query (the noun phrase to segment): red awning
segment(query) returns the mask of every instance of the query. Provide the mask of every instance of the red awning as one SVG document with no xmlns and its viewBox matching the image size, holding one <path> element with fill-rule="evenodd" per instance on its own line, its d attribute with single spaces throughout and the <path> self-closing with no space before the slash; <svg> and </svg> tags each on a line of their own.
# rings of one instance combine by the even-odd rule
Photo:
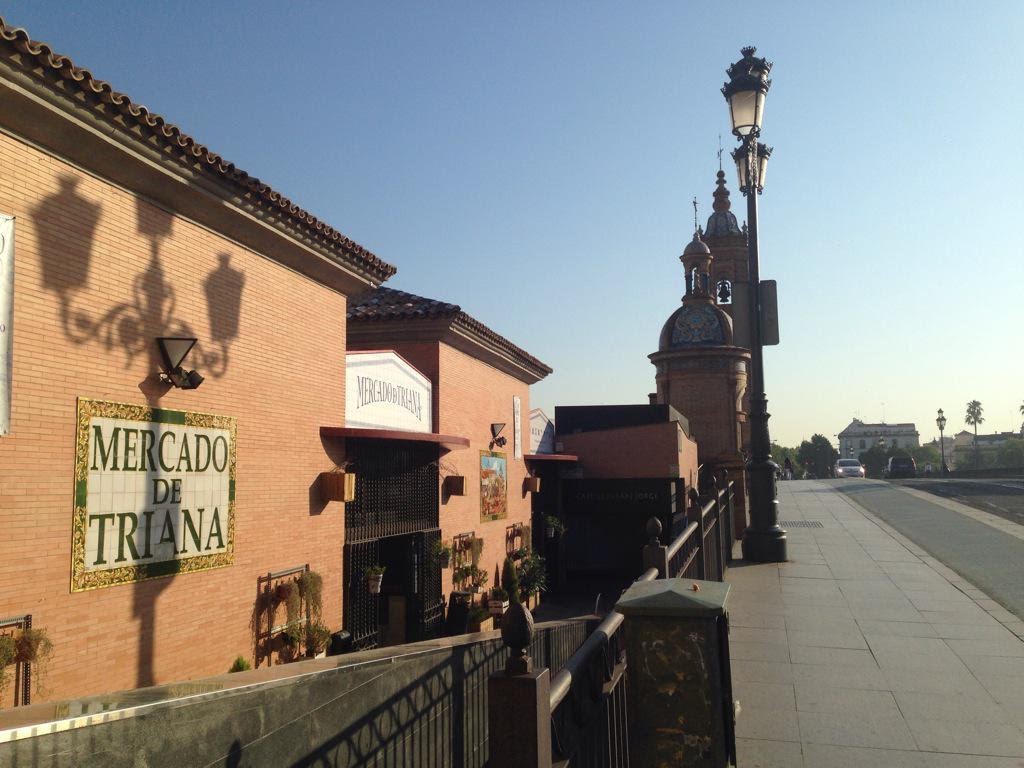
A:
<svg viewBox="0 0 1024 768">
<path fill-rule="evenodd" d="M 470 439 L 458 436 L 429 433 L 392 430 L 322 426 L 320 430 L 321 437 L 336 438 L 353 438 L 387 440 L 423 442 L 436 444 L 448 451 L 463 449 L 469 447 Z"/>
<path fill-rule="evenodd" d="M 524 456 L 525 461 L 542 462 L 578 462 L 578 456 L 569 454 L 529 454 Z"/>
</svg>

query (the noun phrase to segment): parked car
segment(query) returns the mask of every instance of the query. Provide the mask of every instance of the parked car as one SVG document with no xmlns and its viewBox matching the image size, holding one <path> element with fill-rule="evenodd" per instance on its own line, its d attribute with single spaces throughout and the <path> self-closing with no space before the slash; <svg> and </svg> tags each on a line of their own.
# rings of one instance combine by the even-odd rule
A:
<svg viewBox="0 0 1024 768">
<path fill-rule="evenodd" d="M 885 477 L 890 478 L 908 477 L 912 478 L 916 476 L 916 461 L 911 457 L 892 456 L 889 460 L 885 470 Z"/>
<path fill-rule="evenodd" d="M 857 459 L 839 459 L 835 466 L 835 478 L 854 477 L 862 478 L 866 476 L 865 468 Z"/>
</svg>

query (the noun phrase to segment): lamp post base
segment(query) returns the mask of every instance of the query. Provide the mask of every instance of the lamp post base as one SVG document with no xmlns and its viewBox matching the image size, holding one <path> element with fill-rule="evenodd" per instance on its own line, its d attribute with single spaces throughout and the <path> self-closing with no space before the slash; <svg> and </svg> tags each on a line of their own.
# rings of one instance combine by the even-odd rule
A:
<svg viewBox="0 0 1024 768">
<path fill-rule="evenodd" d="M 749 562 L 762 563 L 784 562 L 788 560 L 787 549 L 787 536 L 784 530 L 777 528 L 775 530 L 759 531 L 748 528 L 744 532 L 741 544 L 743 559 Z"/>
<path fill-rule="evenodd" d="M 775 478 L 780 468 L 769 458 L 760 460 L 754 459 L 748 465 L 748 474 L 750 485 L 750 525 L 744 532 L 742 542 L 742 555 L 745 560 L 758 563 L 783 562 L 787 560 L 787 532 L 778 526 L 778 502 Z M 766 418 L 756 424 L 763 427 L 766 434 Z"/>
</svg>

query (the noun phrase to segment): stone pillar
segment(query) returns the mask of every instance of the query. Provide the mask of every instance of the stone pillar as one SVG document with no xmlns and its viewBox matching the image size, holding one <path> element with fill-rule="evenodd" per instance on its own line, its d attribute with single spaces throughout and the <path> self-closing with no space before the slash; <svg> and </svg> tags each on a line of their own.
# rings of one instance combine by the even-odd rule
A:
<svg viewBox="0 0 1024 768">
<path fill-rule="evenodd" d="M 623 615 L 627 658 L 627 696 L 630 725 L 630 765 L 646 768 L 723 768 L 735 760 L 734 717 L 728 659 L 728 644 L 725 605 L 730 586 L 726 583 L 685 579 L 668 579 L 633 583 L 615 607 Z"/>
</svg>

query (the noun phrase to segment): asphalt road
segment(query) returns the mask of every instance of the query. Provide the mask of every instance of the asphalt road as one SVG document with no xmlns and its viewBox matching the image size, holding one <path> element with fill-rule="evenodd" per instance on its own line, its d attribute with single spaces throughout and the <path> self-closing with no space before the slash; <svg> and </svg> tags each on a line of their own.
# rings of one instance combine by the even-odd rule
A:
<svg viewBox="0 0 1024 768">
<path fill-rule="evenodd" d="M 1024 481 L 1019 478 L 997 479 L 920 479 L 896 481 L 893 484 L 902 484 L 959 502 L 1017 523 L 1024 524 Z"/>
<path fill-rule="evenodd" d="M 1020 618 L 1024 619 L 1024 541 L 934 503 L 902 491 L 898 484 L 875 480 L 833 480 L 837 488 L 978 587 Z M 980 492 L 968 497 L 976 500 L 989 498 Z M 950 483 L 954 481 L 930 481 L 938 483 Z M 1006 489 L 1011 494 L 1017 493 L 1012 489 Z M 990 485 L 1000 481 L 987 481 Z"/>
</svg>

